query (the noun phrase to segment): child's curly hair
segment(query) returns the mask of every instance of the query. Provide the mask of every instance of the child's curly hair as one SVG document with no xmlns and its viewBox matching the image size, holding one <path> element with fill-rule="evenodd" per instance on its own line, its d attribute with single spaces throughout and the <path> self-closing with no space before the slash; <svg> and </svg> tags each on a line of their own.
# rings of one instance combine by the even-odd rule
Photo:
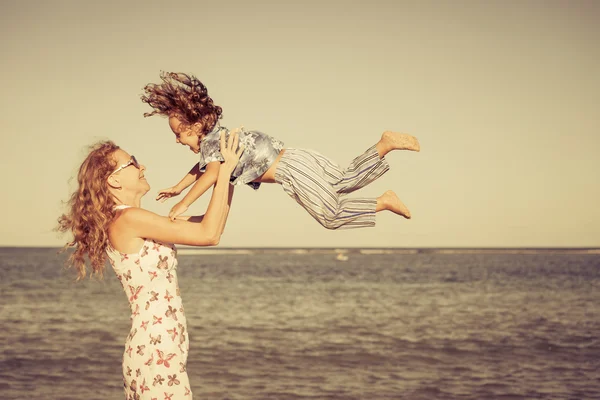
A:
<svg viewBox="0 0 600 400">
<path fill-rule="evenodd" d="M 166 72 L 162 71 L 159 76 L 163 82 L 160 84 L 147 84 L 144 88 L 145 94 L 141 96 L 141 100 L 151 106 L 155 110 L 143 115 L 147 117 L 157 114 L 165 116 L 175 116 L 182 121 L 185 125 L 190 126 L 199 122 L 202 124 L 202 135 L 210 132 L 221 117 L 222 111 L 221 107 L 214 105 L 213 100 L 208 95 L 206 87 L 194 76 L 181 73 Z"/>
</svg>

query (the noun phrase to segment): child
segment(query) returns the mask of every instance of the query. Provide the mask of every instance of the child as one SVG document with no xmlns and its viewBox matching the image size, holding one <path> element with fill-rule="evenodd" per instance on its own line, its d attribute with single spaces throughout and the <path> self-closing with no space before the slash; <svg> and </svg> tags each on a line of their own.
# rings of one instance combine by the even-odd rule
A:
<svg viewBox="0 0 600 400">
<path fill-rule="evenodd" d="M 282 142 L 259 131 L 244 131 L 239 132 L 240 145 L 245 148 L 238 165 L 231 176 L 231 185 L 247 184 L 256 190 L 263 183 L 280 183 L 287 194 L 293 198 L 315 219 L 323 226 L 328 229 L 370 227 L 375 225 L 375 213 L 384 210 L 389 210 L 406 218 L 411 218 L 409 210 L 391 190 L 376 198 L 348 198 L 347 194 L 365 186 L 385 173 L 390 168 L 384 157 L 390 150 L 401 150 L 420 151 L 419 141 L 411 135 L 385 131 L 378 142 L 351 162 L 348 168 L 342 169 L 334 162 L 315 151 L 291 148 L 285 148 Z M 141 100 L 155 109 L 145 117 L 157 114 L 168 117 L 170 127 L 176 137 L 176 142 L 189 147 L 191 151 L 200 155 L 200 160 L 177 185 L 160 191 L 156 200 L 163 200 L 178 195 L 193 183 L 195 184 L 182 200 L 171 209 L 169 216 L 172 220 L 186 211 L 188 207 L 216 182 L 220 164 L 223 159 L 219 151 L 220 132 L 227 129 L 219 125 L 222 109 L 214 104 L 205 87 L 196 77 L 181 73 L 161 73 L 162 84 L 146 84 Z"/>
</svg>

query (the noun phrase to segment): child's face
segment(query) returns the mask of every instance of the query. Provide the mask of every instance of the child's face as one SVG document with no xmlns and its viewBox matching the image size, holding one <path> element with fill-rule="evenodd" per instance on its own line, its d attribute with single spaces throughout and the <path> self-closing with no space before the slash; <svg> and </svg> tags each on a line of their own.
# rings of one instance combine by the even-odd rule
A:
<svg viewBox="0 0 600 400">
<path fill-rule="evenodd" d="M 189 147 L 191 151 L 197 154 L 200 148 L 199 143 L 198 136 L 192 126 L 187 126 L 180 120 L 175 116 L 171 116 L 169 119 L 169 125 L 174 134 L 176 138 L 176 142 Z"/>
</svg>

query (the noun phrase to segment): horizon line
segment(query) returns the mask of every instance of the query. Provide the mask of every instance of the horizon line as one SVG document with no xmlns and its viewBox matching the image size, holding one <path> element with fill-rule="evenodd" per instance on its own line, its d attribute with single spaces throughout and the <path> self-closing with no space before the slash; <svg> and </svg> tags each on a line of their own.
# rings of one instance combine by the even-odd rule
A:
<svg viewBox="0 0 600 400">
<path fill-rule="evenodd" d="M 238 246 L 196 246 L 178 245 L 178 249 L 211 250 L 241 250 L 264 249 L 282 250 L 305 249 L 313 249 L 317 250 L 322 249 L 381 249 L 418 250 L 438 249 L 457 250 L 535 250 L 541 249 L 562 250 L 567 250 L 571 249 L 578 250 L 600 250 L 600 246 L 433 246 L 399 247 L 353 246 L 346 247 L 340 246 Z M 18 248 L 27 249 L 60 249 L 64 246 L 42 246 L 20 245 L 0 245 L 0 249 Z"/>
</svg>

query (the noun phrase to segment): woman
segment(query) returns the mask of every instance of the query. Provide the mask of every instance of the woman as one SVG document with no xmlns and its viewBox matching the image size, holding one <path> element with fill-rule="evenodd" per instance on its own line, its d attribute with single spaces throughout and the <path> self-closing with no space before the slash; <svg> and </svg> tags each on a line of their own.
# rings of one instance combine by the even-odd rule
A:
<svg viewBox="0 0 600 400">
<path fill-rule="evenodd" d="M 111 142 L 102 142 L 95 145 L 80 167 L 77 189 L 70 198 L 68 212 L 59 218 L 59 232 L 72 232 L 74 239 L 64 247 L 76 247 L 68 262 L 77 270 L 79 279 L 86 276 L 85 255 L 89 258 L 93 273 L 102 276 L 106 259 L 110 262 L 129 299 L 132 325 L 126 341 L 123 362 L 123 373 L 126 399 L 172 399 L 193 398 L 186 370 L 188 339 L 185 317 L 177 281 L 176 268 L 177 264 L 175 244 L 206 246 L 218 244 L 224 228 L 232 198 L 233 188 L 229 184 L 231 174 L 238 162 L 243 149 L 239 149 L 237 132 L 225 142 L 225 135 L 221 136 L 220 145 L 224 158 L 206 215 L 194 217 L 181 217 L 174 221 L 140 208 L 141 198 L 151 189 L 144 177 L 145 166 L 138 164 L 136 159 Z"/>
</svg>

